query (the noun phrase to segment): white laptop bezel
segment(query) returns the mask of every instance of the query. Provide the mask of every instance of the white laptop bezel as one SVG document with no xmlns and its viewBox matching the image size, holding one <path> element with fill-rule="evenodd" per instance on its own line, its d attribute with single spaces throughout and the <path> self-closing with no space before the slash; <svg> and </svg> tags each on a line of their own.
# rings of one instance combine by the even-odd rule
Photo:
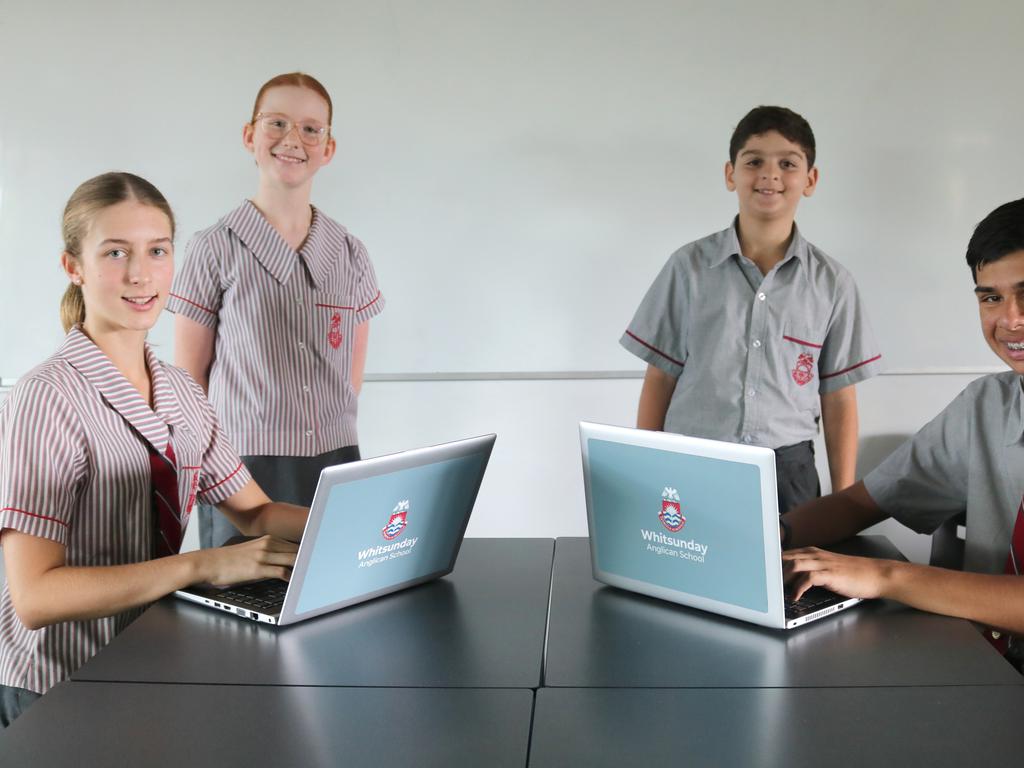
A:
<svg viewBox="0 0 1024 768">
<path fill-rule="evenodd" d="M 774 451 L 767 448 L 710 440 L 669 433 L 635 429 L 585 422 L 579 423 L 588 526 L 594 578 L 603 583 L 764 626 L 775 628 L 785 628 L 781 549 Z M 597 439 L 673 452 L 699 455 L 752 465 L 758 469 L 761 487 L 764 558 L 768 611 L 761 612 L 618 575 L 598 568 L 598 543 L 594 534 L 593 503 L 590 475 L 589 439 Z"/>
</svg>

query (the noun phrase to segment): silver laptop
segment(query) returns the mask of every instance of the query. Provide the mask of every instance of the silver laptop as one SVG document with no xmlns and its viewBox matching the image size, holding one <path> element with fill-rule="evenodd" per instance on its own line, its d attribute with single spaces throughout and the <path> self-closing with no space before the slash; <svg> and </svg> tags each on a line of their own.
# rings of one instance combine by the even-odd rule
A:
<svg viewBox="0 0 1024 768">
<path fill-rule="evenodd" d="M 618 587 L 768 627 L 790 629 L 835 613 L 861 602 L 813 587 L 797 604 L 784 598 L 774 452 L 770 449 L 657 432 L 580 422 L 580 434 L 594 579 Z"/>
<path fill-rule="evenodd" d="M 452 572 L 496 436 L 493 434 L 327 468 L 321 473 L 290 581 L 268 580 L 227 588 L 195 586 L 174 593 L 180 598 L 256 621 L 284 626 L 429 581 Z"/>
</svg>

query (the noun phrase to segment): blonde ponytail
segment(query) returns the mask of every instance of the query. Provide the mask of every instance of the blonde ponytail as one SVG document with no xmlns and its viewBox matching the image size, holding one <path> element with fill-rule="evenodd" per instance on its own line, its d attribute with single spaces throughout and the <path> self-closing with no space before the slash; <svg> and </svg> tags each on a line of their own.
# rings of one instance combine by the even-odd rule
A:
<svg viewBox="0 0 1024 768">
<path fill-rule="evenodd" d="M 60 307 L 60 317 L 65 332 L 69 331 L 73 326 L 85 322 L 85 305 L 81 287 L 70 282 L 61 300 Z"/>
</svg>

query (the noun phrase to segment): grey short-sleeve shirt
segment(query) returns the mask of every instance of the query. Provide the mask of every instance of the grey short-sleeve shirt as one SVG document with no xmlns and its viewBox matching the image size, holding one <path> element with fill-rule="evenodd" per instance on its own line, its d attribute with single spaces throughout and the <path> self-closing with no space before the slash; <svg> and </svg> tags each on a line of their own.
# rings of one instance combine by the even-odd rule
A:
<svg viewBox="0 0 1024 768">
<path fill-rule="evenodd" d="M 965 570 L 986 573 L 1003 573 L 1016 516 L 1024 491 L 1024 409 L 1022 405 L 1022 378 L 1012 371 L 983 377 L 973 382 L 938 415 L 866 477 L 864 481 L 869 494 L 884 512 L 916 531 L 930 534 L 943 522 L 966 509 Z"/>
<path fill-rule="evenodd" d="M 756 264 L 741 255 L 735 225 L 682 247 L 672 255 L 648 291 L 620 342 L 627 350 L 678 379 L 665 419 L 665 431 L 776 448 L 814 438 L 820 413 L 819 396 L 869 378 L 879 372 L 881 356 L 851 274 L 846 269 L 804 239 L 794 225 L 794 236 L 784 259 L 763 277 Z"/>
</svg>

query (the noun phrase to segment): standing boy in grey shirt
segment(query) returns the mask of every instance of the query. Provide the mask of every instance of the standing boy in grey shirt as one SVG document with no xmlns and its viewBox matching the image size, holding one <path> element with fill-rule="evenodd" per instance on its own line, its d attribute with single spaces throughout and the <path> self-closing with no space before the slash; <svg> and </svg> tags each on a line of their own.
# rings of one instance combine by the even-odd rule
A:
<svg viewBox="0 0 1024 768">
<path fill-rule="evenodd" d="M 756 107 L 741 120 L 732 137 L 725 173 L 726 187 L 738 195 L 739 214 L 729 228 L 682 247 L 673 254 L 645 296 L 620 343 L 648 364 L 639 404 L 637 427 L 769 447 L 776 450 L 780 513 L 821 494 L 812 442 L 822 419 L 832 485 L 835 491 L 853 484 L 856 464 L 858 425 L 855 384 L 878 373 L 881 357 L 850 273 L 801 236 L 794 221 L 799 200 L 814 193 L 818 178 L 813 132 L 804 118 L 784 107 Z"/>
</svg>

